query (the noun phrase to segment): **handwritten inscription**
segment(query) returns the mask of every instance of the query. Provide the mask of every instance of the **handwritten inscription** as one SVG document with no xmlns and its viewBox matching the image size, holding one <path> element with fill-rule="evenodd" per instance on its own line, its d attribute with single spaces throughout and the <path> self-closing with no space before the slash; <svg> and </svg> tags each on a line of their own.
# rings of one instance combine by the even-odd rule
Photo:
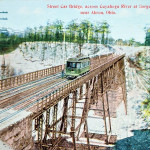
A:
<svg viewBox="0 0 150 150">
<path fill-rule="evenodd" d="M 0 20 L 9 20 L 7 19 L 9 18 L 5 17 L 2 16 L 1 18 L 2 13 L 4 15 L 9 13 L 6 11 L 0 11 Z"/>
</svg>

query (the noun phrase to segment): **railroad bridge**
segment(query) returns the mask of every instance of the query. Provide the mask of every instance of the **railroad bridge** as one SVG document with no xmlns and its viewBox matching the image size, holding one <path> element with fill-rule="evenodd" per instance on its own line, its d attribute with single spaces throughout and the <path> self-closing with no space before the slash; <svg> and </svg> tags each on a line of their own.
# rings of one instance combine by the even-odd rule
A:
<svg viewBox="0 0 150 150">
<path fill-rule="evenodd" d="M 111 149 L 112 146 L 116 141 L 117 136 L 112 134 L 111 118 L 116 116 L 116 111 L 119 104 L 123 101 L 125 108 L 125 113 L 127 113 L 126 93 L 124 63 L 124 55 L 116 55 L 109 55 L 98 56 L 91 58 L 91 67 L 89 73 L 73 80 L 62 79 L 61 76 L 62 66 L 58 66 L 18 76 L 0 80 L 0 139 L 7 144 L 13 149 L 18 150 L 24 149 L 25 150 L 49 150 L 60 149 L 75 150 L 86 149 L 90 150 L 97 149 Z M 95 119 L 99 119 L 100 117 L 102 120 L 102 124 L 103 133 L 94 133 L 89 130 L 91 123 L 89 123 L 89 119 L 93 119 L 93 124 Z M 93 131 L 97 129 L 94 128 Z"/>
</svg>

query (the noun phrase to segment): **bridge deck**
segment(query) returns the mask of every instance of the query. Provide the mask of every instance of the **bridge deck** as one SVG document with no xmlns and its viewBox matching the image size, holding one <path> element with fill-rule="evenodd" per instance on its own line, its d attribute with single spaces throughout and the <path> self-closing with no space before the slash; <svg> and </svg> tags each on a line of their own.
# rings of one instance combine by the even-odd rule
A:
<svg viewBox="0 0 150 150">
<path fill-rule="evenodd" d="M 36 72 L 30 73 L 28 73 L 32 76 L 28 76 L 28 74 L 23 75 L 19 76 L 17 78 L 17 83 L 18 83 L 20 78 L 20 82 L 21 81 L 21 77 L 26 79 L 26 75 L 27 75 L 30 80 L 26 83 L 22 84 L 19 85 L 15 83 L 17 85 L 15 86 L 11 87 L 6 86 L 6 88 L 0 90 L 0 121 L 1 129 L 8 126 L 13 123 L 22 119 L 28 115 L 35 110 L 36 104 L 40 98 L 51 93 L 56 90 L 70 82 L 72 82 L 64 78 L 63 80 L 61 77 L 61 72 L 57 73 L 59 70 L 60 72 L 60 66 L 56 66 L 56 67 L 52 69 L 52 68 L 44 70 L 36 71 L 40 73 L 42 72 L 42 76 L 46 72 L 47 74 L 51 74 L 50 72 L 47 72 L 52 70 L 52 74 L 56 72 L 56 74 L 41 77 L 41 74 L 40 75 L 38 74 L 40 78 L 39 79 L 30 81 L 32 79 Z M 93 70 L 101 64 L 104 64 L 110 61 L 113 57 L 113 55 L 108 55 L 110 56 L 101 56 L 101 57 L 97 59 L 93 58 L 91 60 L 91 70 Z M 3 81 L 1 79 L 1 84 L 3 83 L 4 85 Z M 5 81 L 9 80 L 8 79 L 3 80 Z M 6 85 L 8 85 L 9 81 Z M 12 77 L 15 78 L 16 78 L 16 77 Z M 11 119 L 12 121 L 9 120 Z"/>
</svg>

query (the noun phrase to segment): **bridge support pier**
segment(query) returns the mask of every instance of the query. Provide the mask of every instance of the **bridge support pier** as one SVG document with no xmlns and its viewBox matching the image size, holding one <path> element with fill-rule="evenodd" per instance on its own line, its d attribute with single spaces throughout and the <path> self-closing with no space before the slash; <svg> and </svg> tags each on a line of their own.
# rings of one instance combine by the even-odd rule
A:
<svg viewBox="0 0 150 150">
<path fill-rule="evenodd" d="M 126 86 L 126 82 L 125 71 L 123 68 L 122 72 L 122 76 L 123 86 L 122 87 L 123 99 L 125 107 L 126 114 L 127 116 L 127 97 Z M 125 67 L 125 63 L 123 58 L 122 62 L 123 60 L 123 67 Z"/>
<path fill-rule="evenodd" d="M 60 131 L 63 131 L 65 134 L 67 131 L 67 117 L 68 107 L 68 103 L 69 97 L 68 95 L 65 99 L 64 97 L 64 109 L 62 118 L 62 122 L 60 127 Z"/>
<path fill-rule="evenodd" d="M 56 139 L 56 135 L 57 123 L 56 125 L 57 119 L 57 115 L 58 105 L 57 103 L 54 107 L 53 112 L 53 125 L 52 138 L 52 142 L 54 145 L 54 140 Z"/>
<path fill-rule="evenodd" d="M 76 150 L 76 144 L 75 140 L 76 142 L 75 137 L 75 123 L 76 109 L 77 95 L 77 91 L 74 91 L 73 94 L 72 109 L 72 117 L 71 126 L 71 130 L 70 134 L 72 138 L 73 145 L 73 149 Z"/>
<path fill-rule="evenodd" d="M 38 143 L 41 145 L 39 145 L 41 150 L 42 146 L 42 142 L 43 128 L 43 114 L 39 116 L 38 119 Z"/>
</svg>

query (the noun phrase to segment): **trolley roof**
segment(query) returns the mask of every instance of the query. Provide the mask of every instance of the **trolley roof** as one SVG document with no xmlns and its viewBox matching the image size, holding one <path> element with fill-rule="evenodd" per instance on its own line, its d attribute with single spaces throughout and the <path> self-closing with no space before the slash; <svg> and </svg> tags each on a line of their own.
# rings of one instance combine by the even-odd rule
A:
<svg viewBox="0 0 150 150">
<path fill-rule="evenodd" d="M 78 57 L 70 58 L 66 61 L 69 62 L 83 62 L 89 60 L 90 60 L 90 58 L 85 56 L 86 57 Z"/>
</svg>

